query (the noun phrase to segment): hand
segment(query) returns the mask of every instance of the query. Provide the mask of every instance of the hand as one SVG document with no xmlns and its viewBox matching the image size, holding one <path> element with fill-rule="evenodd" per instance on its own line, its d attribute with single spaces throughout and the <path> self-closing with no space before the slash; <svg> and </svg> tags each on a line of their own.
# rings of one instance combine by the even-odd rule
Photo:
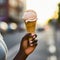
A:
<svg viewBox="0 0 60 60">
<path fill-rule="evenodd" d="M 21 42 L 20 51 L 25 53 L 27 55 L 31 54 L 33 52 L 37 45 L 37 40 L 35 38 L 38 36 L 35 34 L 27 33 L 29 34 L 26 34 L 23 38 Z"/>
<path fill-rule="evenodd" d="M 19 51 L 13 60 L 26 60 L 27 56 L 33 52 L 37 45 L 37 41 L 36 38 L 37 36 L 38 35 L 29 33 L 25 35 L 22 39 L 20 49 Z"/>
</svg>

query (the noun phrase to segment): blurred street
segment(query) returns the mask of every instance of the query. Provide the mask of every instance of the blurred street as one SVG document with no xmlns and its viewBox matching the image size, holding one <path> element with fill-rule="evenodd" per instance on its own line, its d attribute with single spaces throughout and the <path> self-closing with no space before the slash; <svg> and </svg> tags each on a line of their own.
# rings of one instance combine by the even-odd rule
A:
<svg viewBox="0 0 60 60">
<path fill-rule="evenodd" d="M 47 30 L 40 32 L 37 31 L 36 34 L 38 35 L 37 40 L 38 38 L 38 45 L 34 52 L 26 59 L 29 60 L 60 60 L 60 46 L 59 48 L 60 44 L 60 39 L 59 41 L 60 37 L 60 31 L 58 30 L 59 31 L 54 31 L 54 28 L 53 27 L 49 27 Z M 23 32 L 18 32 L 10 34 L 4 35 L 4 39 L 7 45 L 9 50 L 7 56 L 8 54 L 7 60 L 13 60 L 14 56 L 17 54 L 19 47 L 19 42 L 21 42 L 21 38 L 23 37 L 26 32 L 25 31 Z M 13 42 L 12 43 L 12 41 L 13 41 Z M 58 57 L 58 58 L 57 59 L 57 57 Z"/>
<path fill-rule="evenodd" d="M 15 57 L 19 50 L 22 38 L 26 33 L 27 29 L 26 30 L 27 25 L 29 29 L 29 32 L 33 30 L 32 29 L 34 26 L 35 28 L 35 21 L 37 21 L 36 32 L 37 36 L 38 44 L 35 50 L 32 54 L 28 56 L 26 60 L 60 60 L 60 0 L 48 0 L 50 1 L 46 0 L 0 0 L 0 33 L 1 33 L 8 48 L 7 59 L 8 60 L 13 60 L 14 56 Z M 34 13 L 30 13 L 29 11 L 33 12 L 34 10 Z M 30 24 L 26 24 L 26 22 L 28 23 Z M 34 25 L 30 25 L 33 24 L 34 24 Z M 24 15 L 26 14 L 26 16 Z M 36 17 L 35 15 L 36 13 Z M 25 22 L 25 26 L 24 24 Z M 25 16 L 25 19 L 24 17 Z M 31 23 L 32 22 L 34 23 Z"/>
</svg>

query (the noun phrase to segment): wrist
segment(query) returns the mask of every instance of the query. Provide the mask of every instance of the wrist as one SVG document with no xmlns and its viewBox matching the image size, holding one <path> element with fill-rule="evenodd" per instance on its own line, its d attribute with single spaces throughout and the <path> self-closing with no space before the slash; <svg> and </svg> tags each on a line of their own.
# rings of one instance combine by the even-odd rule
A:
<svg viewBox="0 0 60 60">
<path fill-rule="evenodd" d="M 25 58 L 29 57 L 28 56 L 24 51 L 20 51 L 17 53 Z"/>
<path fill-rule="evenodd" d="M 26 60 L 26 59 L 28 55 L 26 55 L 23 51 L 19 51 L 14 59 L 15 60 Z"/>
<path fill-rule="evenodd" d="M 25 55 L 23 56 L 28 56 L 28 54 L 26 54 L 25 50 L 21 48 L 18 53 Z"/>
</svg>

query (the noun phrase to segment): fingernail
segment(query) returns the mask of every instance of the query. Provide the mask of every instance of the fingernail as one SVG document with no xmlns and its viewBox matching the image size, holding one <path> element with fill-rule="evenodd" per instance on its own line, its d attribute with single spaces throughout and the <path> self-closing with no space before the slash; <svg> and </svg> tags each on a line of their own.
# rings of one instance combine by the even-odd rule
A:
<svg viewBox="0 0 60 60">
<path fill-rule="evenodd" d="M 33 36 L 36 35 L 32 33 L 31 35 Z"/>
<path fill-rule="evenodd" d="M 35 36 L 32 37 L 35 38 Z"/>
<path fill-rule="evenodd" d="M 33 41 L 30 41 L 31 44 Z"/>
<path fill-rule="evenodd" d="M 30 46 L 33 46 L 33 44 L 30 44 Z"/>
</svg>

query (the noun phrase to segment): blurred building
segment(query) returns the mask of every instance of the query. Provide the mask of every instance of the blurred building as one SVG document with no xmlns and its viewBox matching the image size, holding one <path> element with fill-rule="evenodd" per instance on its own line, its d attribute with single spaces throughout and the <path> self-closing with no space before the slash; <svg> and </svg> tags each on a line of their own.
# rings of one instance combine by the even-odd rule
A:
<svg viewBox="0 0 60 60">
<path fill-rule="evenodd" d="M 60 2 L 58 5 L 59 12 L 58 13 L 58 20 L 57 18 L 59 25 L 60 23 Z"/>
<path fill-rule="evenodd" d="M 24 1 L 18 0 L 0 0 L 0 17 L 1 19 L 0 20 L 4 20 L 3 19 L 2 17 L 6 17 L 4 18 L 8 17 L 6 18 L 10 17 L 16 20 L 17 21 L 21 19 L 21 16 L 23 12 L 25 5 Z M 19 16 L 19 17 L 18 18 L 18 16 Z"/>
<path fill-rule="evenodd" d="M 8 12 L 8 6 L 7 8 L 8 4 L 8 0 L 0 0 L 0 21 L 8 19 L 7 18 L 8 14 L 7 10 Z"/>
<path fill-rule="evenodd" d="M 24 0 L 0 0 L 0 22 L 1 25 L 1 21 L 2 22 L 6 23 L 8 26 L 8 30 L 10 29 L 9 25 L 10 27 L 11 23 L 13 23 L 18 26 L 20 26 L 21 22 L 22 24 L 22 20 L 23 10 L 24 12 L 26 5 L 25 7 L 25 2 L 27 1 Z M 0 28 L 1 28 L 2 24 L 1 26 L 0 24 Z M 14 27 L 13 28 L 14 30 Z"/>
</svg>

